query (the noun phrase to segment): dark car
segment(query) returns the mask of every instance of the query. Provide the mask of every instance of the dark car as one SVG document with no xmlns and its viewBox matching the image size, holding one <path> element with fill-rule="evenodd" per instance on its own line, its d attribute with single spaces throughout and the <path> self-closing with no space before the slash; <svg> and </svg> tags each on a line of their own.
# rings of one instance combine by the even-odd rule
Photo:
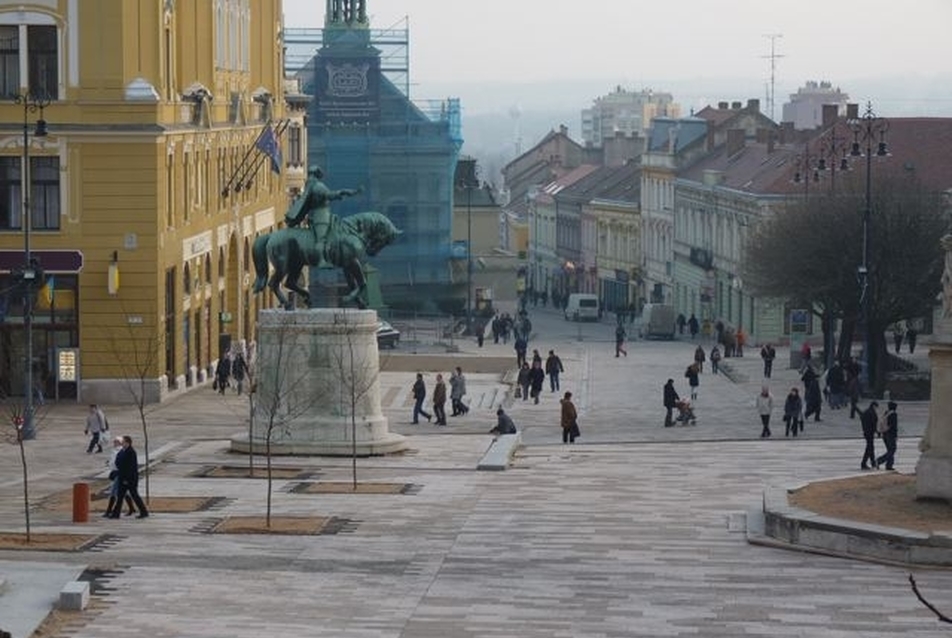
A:
<svg viewBox="0 0 952 638">
<path fill-rule="evenodd" d="M 392 349 L 396 347 L 399 341 L 400 336 L 400 332 L 388 323 L 384 321 L 378 323 L 377 334 L 378 348 L 388 348 Z"/>
</svg>

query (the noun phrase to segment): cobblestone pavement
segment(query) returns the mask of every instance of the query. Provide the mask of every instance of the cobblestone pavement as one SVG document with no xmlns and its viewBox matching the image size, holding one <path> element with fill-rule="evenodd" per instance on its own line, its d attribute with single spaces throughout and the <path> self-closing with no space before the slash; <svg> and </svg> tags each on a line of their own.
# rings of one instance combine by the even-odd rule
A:
<svg viewBox="0 0 952 638">
<path fill-rule="evenodd" d="M 567 367 L 561 386 L 576 393 L 583 435 L 577 446 L 559 444 L 557 393 L 544 392 L 539 405 L 518 401 L 509 408 L 528 443 L 509 472 L 475 472 L 497 406 L 512 401 L 498 375 L 470 375 L 472 411 L 442 427 L 409 424 L 408 389 L 413 372 L 383 373 L 381 380 L 391 429 L 411 436 L 411 453 L 357 461 L 359 480 L 411 485 L 402 495 L 292 493 L 300 479 L 275 481 L 274 513 L 325 516 L 344 522 L 332 533 L 310 536 L 209 535 L 208 527 L 221 516 L 264 513 L 265 481 L 197 478 L 197 471 L 216 464 L 243 464 L 246 458 L 227 453 L 226 437 L 242 429 L 248 402 L 202 388 L 155 409 L 149 416 L 151 449 L 163 456 L 149 480 L 152 496 L 215 496 L 221 499 L 210 511 L 71 525 L 68 512 L 34 508 L 34 531 L 83 531 L 116 535 L 111 541 L 82 553 L 0 552 L 0 627 L 13 626 L 15 634 L 47 610 L 57 594 L 56 574 L 67 580 L 84 568 L 101 570 L 93 606 L 68 624 L 57 636 L 79 638 L 142 635 L 161 637 L 294 637 L 603 636 L 945 636 L 949 633 L 910 593 L 904 569 L 748 545 L 737 515 L 760 506 L 763 488 L 852 473 L 862 452 L 857 423 L 840 411 L 808 425 L 803 438 L 761 440 L 752 400 L 759 389 L 759 357 L 731 362 L 753 381 L 735 384 L 723 376 L 702 375 L 697 427 L 662 428 L 660 388 L 669 375 L 683 389 L 683 372 L 694 346 L 681 342 L 632 343 L 628 358 L 614 358 L 609 324 L 574 326 L 541 311 L 533 317 L 539 337 L 529 346 L 558 351 Z M 59 405 L 28 449 L 33 501 L 101 472 L 103 455 L 85 455 L 82 407 Z M 0 521 L 6 530 L 22 525 L 22 484 L 16 447 L 0 447 Z M 902 429 L 897 469 L 912 472 L 928 405 L 901 404 Z M 350 480 L 350 459 L 281 458 L 276 463 L 310 470 L 320 482 Z M 916 571 L 921 588 L 941 607 L 952 609 L 952 571 Z M 486 344 L 482 350 L 463 341 L 461 353 L 447 358 L 446 370 L 467 357 L 510 354 L 511 344 Z M 114 431 L 141 432 L 133 411 L 113 406 L 109 412 Z M 795 372 L 778 369 L 771 383 L 779 403 L 795 379 Z"/>
</svg>

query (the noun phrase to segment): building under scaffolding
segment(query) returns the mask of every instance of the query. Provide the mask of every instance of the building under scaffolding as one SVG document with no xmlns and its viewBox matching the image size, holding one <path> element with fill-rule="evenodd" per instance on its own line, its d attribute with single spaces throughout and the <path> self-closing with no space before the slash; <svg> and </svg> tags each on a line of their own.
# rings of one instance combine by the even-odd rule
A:
<svg viewBox="0 0 952 638">
<path fill-rule="evenodd" d="M 333 189 L 363 186 L 362 195 L 334 202 L 332 211 L 343 216 L 366 210 L 383 211 L 405 234 L 371 261 L 379 273 L 384 302 L 389 306 L 406 309 L 460 309 L 465 299 L 465 282 L 454 282 L 450 265 L 454 175 L 459 150 L 462 144 L 459 101 L 455 99 L 419 104 L 409 99 L 409 37 L 407 25 L 381 30 L 370 29 L 364 0 L 327 0 L 324 29 L 284 29 L 287 75 L 297 77 L 304 92 L 312 97 L 308 113 L 308 163 L 323 166 L 327 185 Z M 329 273 L 312 274 L 312 288 L 325 284 Z"/>
</svg>

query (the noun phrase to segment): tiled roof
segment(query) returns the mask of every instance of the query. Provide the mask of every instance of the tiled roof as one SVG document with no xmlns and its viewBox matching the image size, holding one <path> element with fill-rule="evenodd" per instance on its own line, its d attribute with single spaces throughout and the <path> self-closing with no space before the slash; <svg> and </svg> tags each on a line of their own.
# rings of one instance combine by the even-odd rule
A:
<svg viewBox="0 0 952 638">
<path fill-rule="evenodd" d="M 553 196 L 599 168 L 598 166 L 589 164 L 583 164 L 557 179 L 544 186 L 540 191 L 538 195 L 539 201 L 550 203 L 553 201 Z"/>
<path fill-rule="evenodd" d="M 639 199 L 640 187 L 640 178 L 637 166 L 633 164 L 619 167 L 601 167 L 564 189 L 556 196 L 560 199 L 565 198 L 577 201 L 588 202 L 594 199 L 602 199 L 637 203 Z"/>
<path fill-rule="evenodd" d="M 806 169 L 805 157 L 812 158 L 811 167 L 823 153 L 824 142 L 829 142 L 828 129 L 816 131 L 807 144 L 777 144 L 770 153 L 767 144 L 747 142 L 742 150 L 727 158 L 725 146 L 680 173 L 679 178 L 701 182 L 707 170 L 721 171 L 722 180 L 719 186 L 758 194 L 787 195 L 804 194 L 807 184 L 794 182 L 799 160 L 803 179 L 809 178 L 815 172 Z M 952 118 L 890 118 L 886 139 L 889 155 L 883 158 L 873 156 L 873 177 L 888 175 L 894 176 L 907 175 L 913 170 L 926 189 L 937 192 L 952 188 Z M 848 157 L 851 170 L 835 172 L 836 184 L 860 188 L 865 182 L 865 157 Z M 848 150 L 853 134 L 842 119 L 836 123 L 836 134 Z M 827 190 L 830 186 L 831 171 L 820 172 L 820 182 L 810 182 L 809 188 Z M 827 160 L 828 167 L 834 163 L 832 158 Z M 871 142 L 875 153 L 877 140 Z"/>
</svg>

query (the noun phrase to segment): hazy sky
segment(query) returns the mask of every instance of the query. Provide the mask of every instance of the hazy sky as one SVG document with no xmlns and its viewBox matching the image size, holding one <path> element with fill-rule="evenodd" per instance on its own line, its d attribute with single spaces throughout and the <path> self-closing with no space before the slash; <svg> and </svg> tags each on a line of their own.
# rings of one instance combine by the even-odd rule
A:
<svg viewBox="0 0 952 638">
<path fill-rule="evenodd" d="M 952 0 L 715 0 L 686 0 L 667 2 L 628 0 L 367 0 L 372 28 L 387 28 L 409 17 L 411 77 L 416 95 L 441 95 L 458 83 L 462 94 L 464 85 L 488 81 L 521 84 L 550 80 L 605 79 L 606 92 L 617 83 L 632 88 L 667 89 L 664 82 L 719 78 L 748 81 L 759 93 L 736 98 L 763 96 L 770 77 L 768 34 L 783 34 L 776 42 L 776 102 L 779 110 L 788 93 L 808 80 L 829 80 L 849 91 L 848 82 L 898 76 L 906 79 L 952 72 Z M 324 0 L 284 0 L 286 25 L 323 27 Z M 946 109 L 952 114 L 951 99 Z"/>
</svg>

